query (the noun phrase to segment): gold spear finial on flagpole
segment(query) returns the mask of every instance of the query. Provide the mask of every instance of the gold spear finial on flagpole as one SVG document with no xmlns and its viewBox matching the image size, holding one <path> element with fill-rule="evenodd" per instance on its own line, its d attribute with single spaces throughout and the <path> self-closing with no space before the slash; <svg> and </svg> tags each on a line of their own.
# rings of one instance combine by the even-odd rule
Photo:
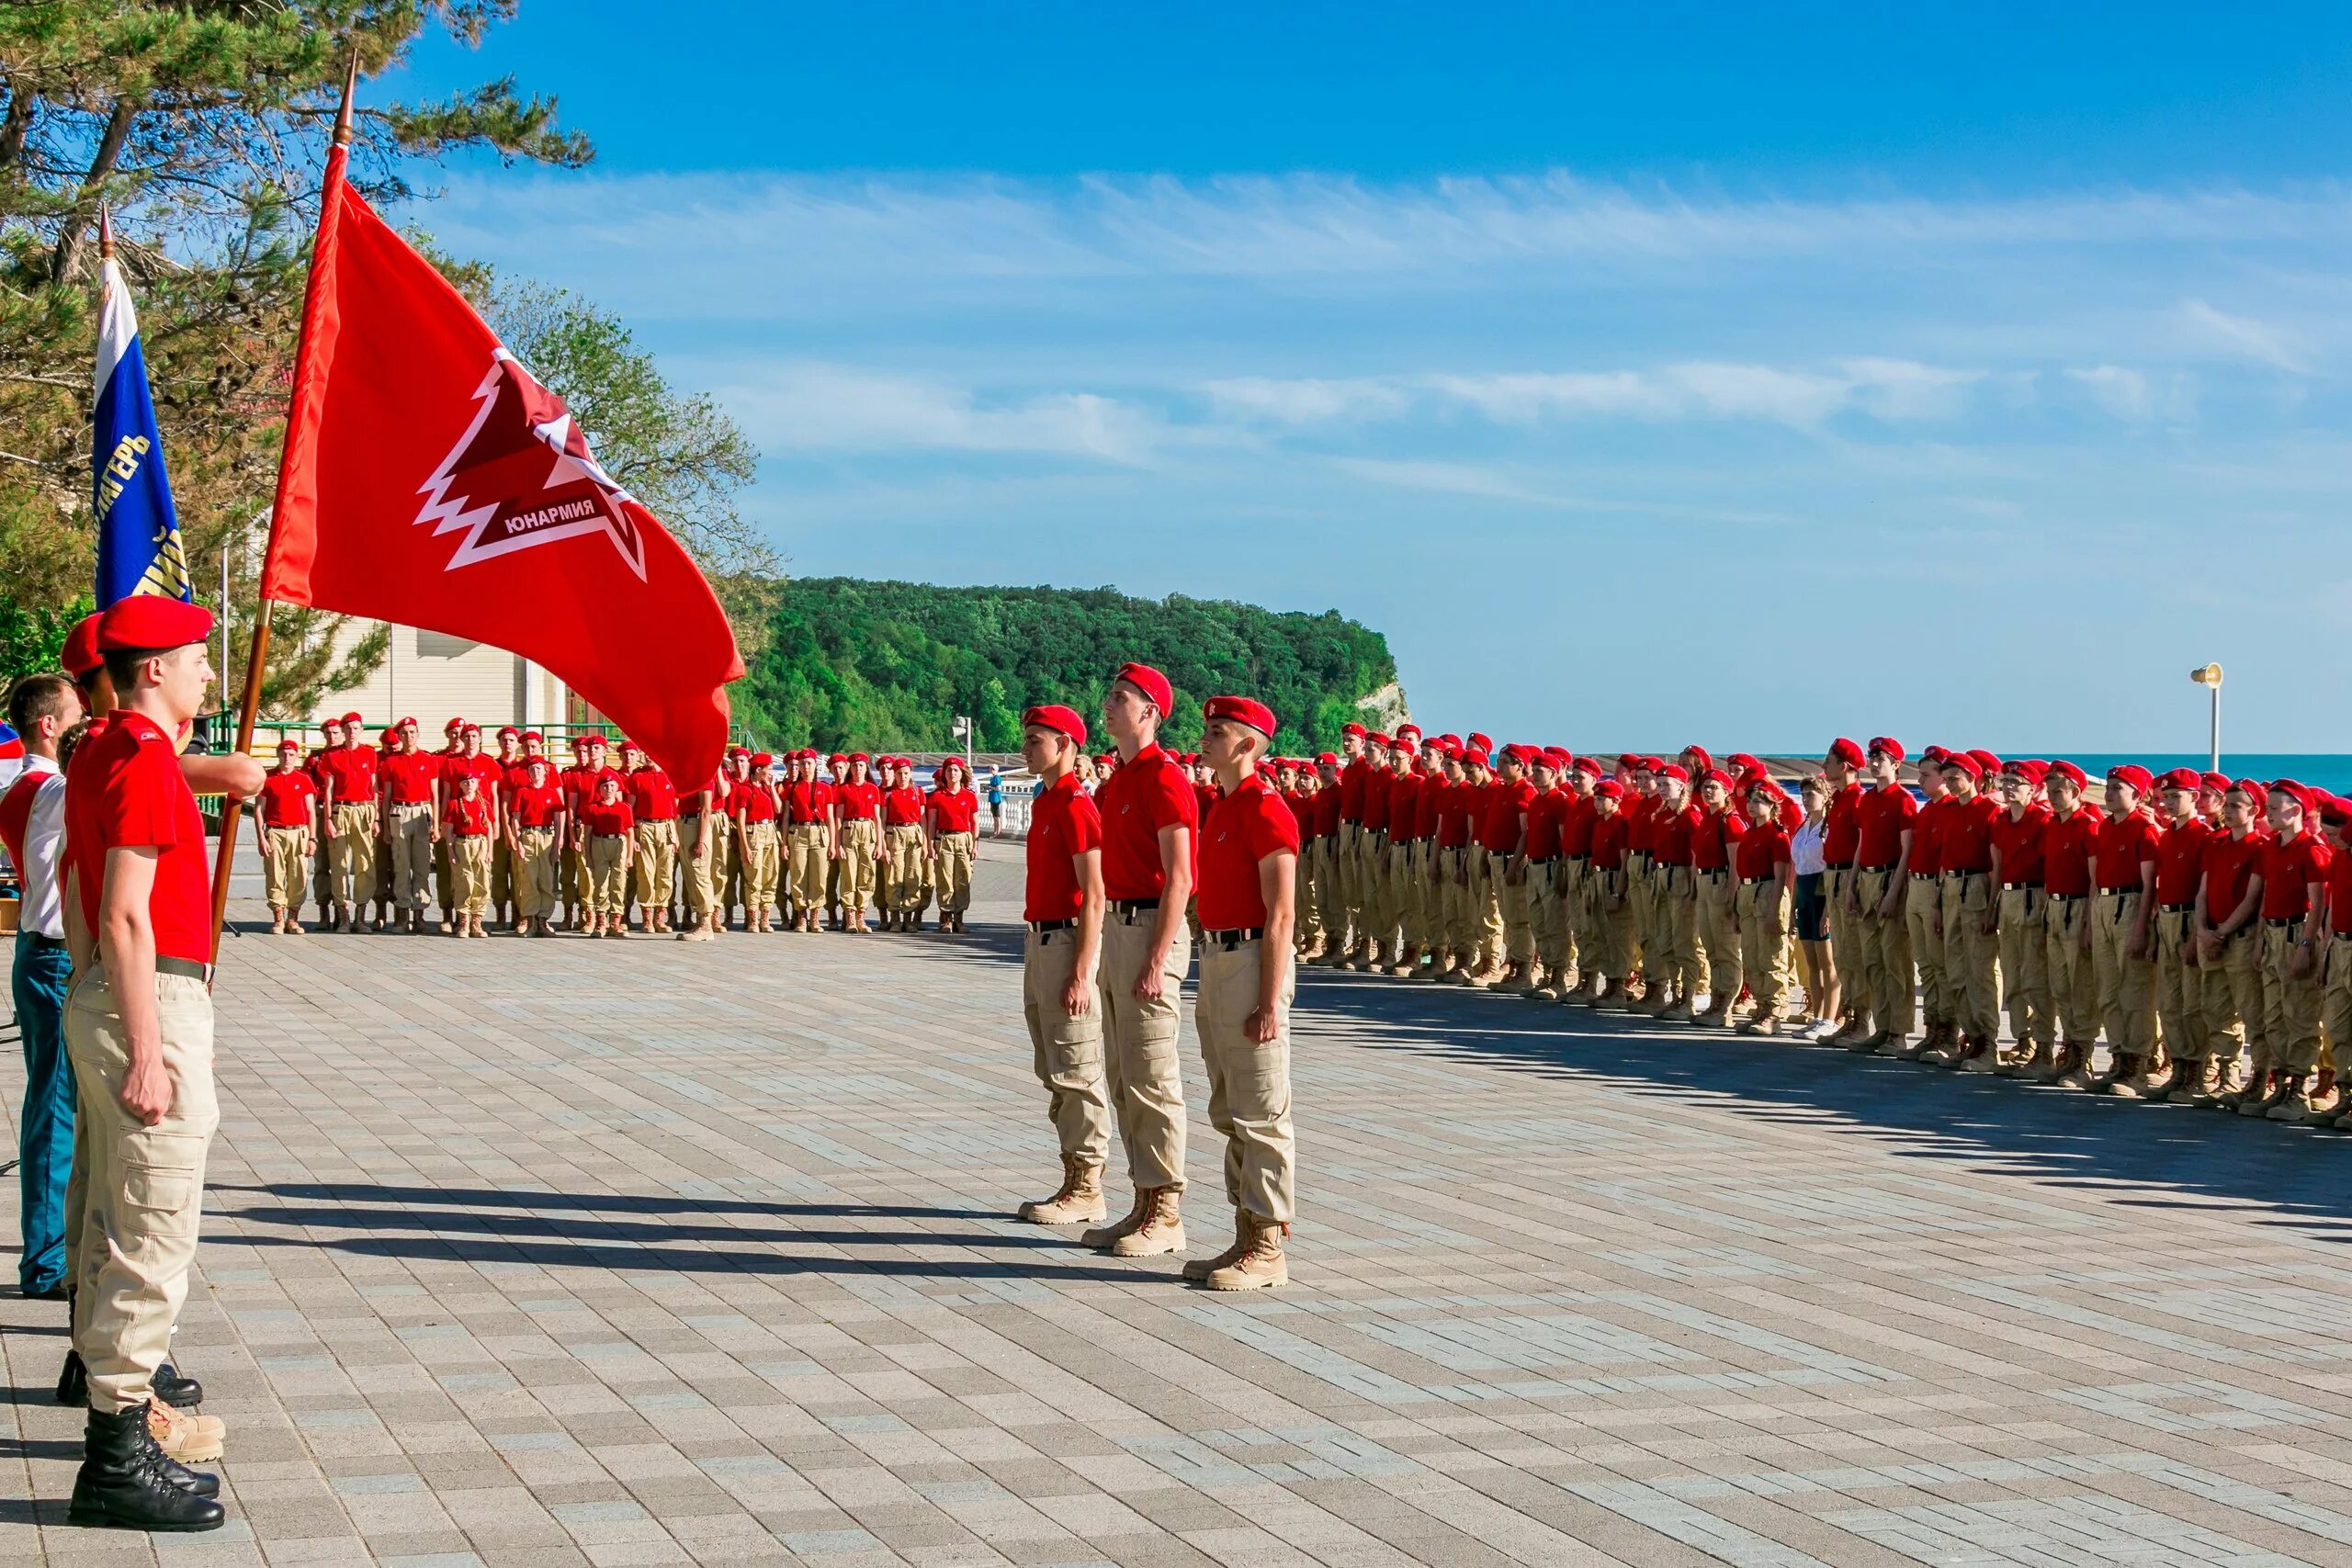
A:
<svg viewBox="0 0 2352 1568">
<path fill-rule="evenodd" d="M 340 147 L 349 147 L 353 132 L 353 112 L 359 65 L 358 46 L 355 41 L 348 61 L 346 75 L 334 134 L 334 145 Z"/>
<path fill-rule="evenodd" d="M 116 247 L 110 219 L 110 206 L 102 202 L 98 209 L 99 245 L 102 261 L 113 259 Z"/>
</svg>

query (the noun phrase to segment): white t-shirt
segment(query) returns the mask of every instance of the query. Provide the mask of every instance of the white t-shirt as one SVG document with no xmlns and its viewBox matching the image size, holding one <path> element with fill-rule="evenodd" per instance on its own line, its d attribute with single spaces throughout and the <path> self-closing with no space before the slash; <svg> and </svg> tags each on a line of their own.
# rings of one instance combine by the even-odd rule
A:
<svg viewBox="0 0 2352 1568">
<path fill-rule="evenodd" d="M 26 827 L 26 863 L 18 868 L 24 885 L 19 925 L 40 935 L 62 941 L 64 936 L 62 898 L 62 859 L 65 781 L 51 758 L 35 755 L 25 759 L 24 773 L 46 775 L 37 786 Z"/>
<path fill-rule="evenodd" d="M 1826 868 L 1824 849 L 1824 836 L 1826 822 L 1808 818 L 1797 830 L 1791 840 L 1791 861 L 1794 874 L 1800 875 L 1823 874 Z"/>
</svg>

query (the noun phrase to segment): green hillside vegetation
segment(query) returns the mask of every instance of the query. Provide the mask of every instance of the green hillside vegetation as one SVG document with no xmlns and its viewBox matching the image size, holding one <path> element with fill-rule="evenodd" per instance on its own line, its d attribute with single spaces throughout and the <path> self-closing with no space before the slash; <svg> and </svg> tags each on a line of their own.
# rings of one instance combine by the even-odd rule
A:
<svg viewBox="0 0 2352 1568">
<path fill-rule="evenodd" d="M 1405 716 L 1395 664 L 1383 636 L 1333 612 L 1309 615 L 1174 595 L 1156 603 L 1105 589 L 967 588 L 836 578 L 796 580 L 781 587 L 767 645 L 731 692 L 737 721 L 763 746 L 815 745 L 938 750 L 954 748 L 952 718 L 973 716 L 978 750 L 1017 750 L 1020 712 L 1032 703 L 1066 702 L 1095 723 L 1110 671 L 1130 658 L 1159 667 L 1176 686 L 1176 708 L 1165 729 L 1170 745 L 1196 748 L 1201 732 L 1200 705 L 1206 696 L 1233 692 L 1268 702 L 1282 727 L 1276 749 L 1296 752 L 1331 747 L 1351 718 L 1378 727 Z"/>
</svg>

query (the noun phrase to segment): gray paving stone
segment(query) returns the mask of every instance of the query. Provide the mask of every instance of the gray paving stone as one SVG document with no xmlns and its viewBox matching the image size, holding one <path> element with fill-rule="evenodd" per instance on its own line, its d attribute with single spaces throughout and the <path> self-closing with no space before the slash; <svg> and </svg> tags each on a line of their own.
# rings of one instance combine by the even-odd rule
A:
<svg viewBox="0 0 2352 1568">
<path fill-rule="evenodd" d="M 199 1269 L 176 1348 L 231 1427 L 229 1531 L 159 1542 L 64 1528 L 79 1422 L 45 1397 L 62 1347 L 53 1307 L 0 1301 L 0 1353 L 15 1393 L 0 1422 L 0 1563 L 740 1563 L 1499 1564 L 2312 1563 L 2352 1561 L 2352 1373 L 2277 1348 L 2352 1314 L 2336 1247 L 2352 1224 L 2345 1148 L 2324 1135 L 1362 976 L 1306 976 L 1295 1023 L 1303 1207 L 1290 1291 L 1216 1299 L 1178 1286 L 1172 1260 L 1115 1264 L 1008 1218 L 1012 1203 L 1050 1185 L 1051 1144 L 1017 1011 L 1012 857 L 989 848 L 972 938 L 734 938 L 716 943 L 231 938 L 220 981 L 222 1112 Z M 1194 1224 L 1221 1244 L 1215 1143 L 1193 1063 Z"/>
</svg>

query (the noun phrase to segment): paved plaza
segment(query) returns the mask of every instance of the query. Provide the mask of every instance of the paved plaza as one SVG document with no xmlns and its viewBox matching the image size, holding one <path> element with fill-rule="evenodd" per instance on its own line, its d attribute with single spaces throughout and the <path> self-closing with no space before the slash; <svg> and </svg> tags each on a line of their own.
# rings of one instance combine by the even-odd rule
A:
<svg viewBox="0 0 2352 1568">
<path fill-rule="evenodd" d="M 64 1527 L 81 1421 L 49 1397 L 63 1345 L 60 1307 L 0 1298 L 11 1404 L 0 1473 L 0 1563 L 885 1564 L 2132 1564 L 2352 1563 L 2352 1139 L 2188 1109 L 2136 1104 L 1394 980 L 1310 974 L 1294 1018 L 1302 1205 L 1287 1291 L 1228 1297 L 1181 1287 L 1174 1258 L 1114 1263 L 1006 1216 L 1058 1174 L 1017 1005 L 1017 852 L 990 845 L 972 936 L 489 941 L 252 935 L 259 904 L 241 897 L 219 985 L 222 1102 L 200 1267 L 178 1343 L 230 1429 L 226 1530 L 157 1541 Z M 1190 1216 L 1196 1256 L 1230 1234 L 1195 1064 Z"/>
</svg>

